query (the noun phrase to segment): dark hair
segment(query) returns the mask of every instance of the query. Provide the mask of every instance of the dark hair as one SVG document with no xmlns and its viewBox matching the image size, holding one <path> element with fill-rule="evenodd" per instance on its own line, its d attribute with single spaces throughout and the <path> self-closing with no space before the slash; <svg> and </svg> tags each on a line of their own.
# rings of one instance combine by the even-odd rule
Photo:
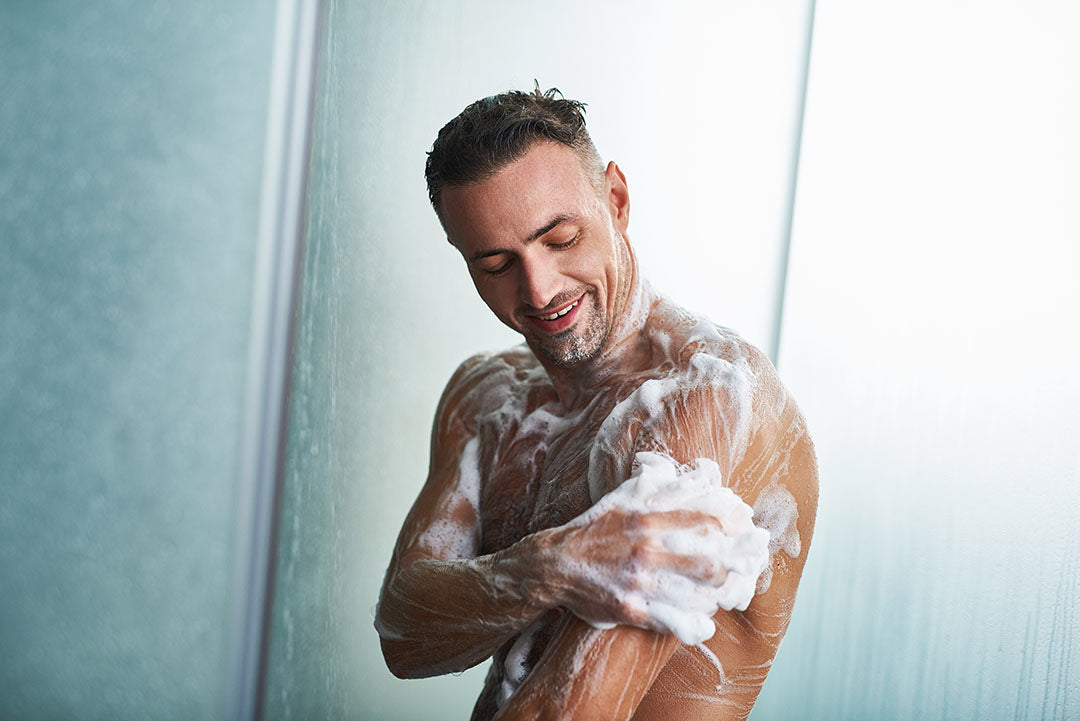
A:
<svg viewBox="0 0 1080 721">
<path fill-rule="evenodd" d="M 441 191 L 446 186 L 462 186 L 482 182 L 506 165 L 520 158 L 537 142 L 552 141 L 568 146 L 576 152 L 595 186 L 602 187 L 603 164 L 585 127 L 584 103 L 564 98 L 556 87 L 541 93 L 538 83 L 533 92 L 509 91 L 473 102 L 441 129 L 427 157 L 425 173 L 430 201 L 441 218 L 440 205 Z"/>
</svg>

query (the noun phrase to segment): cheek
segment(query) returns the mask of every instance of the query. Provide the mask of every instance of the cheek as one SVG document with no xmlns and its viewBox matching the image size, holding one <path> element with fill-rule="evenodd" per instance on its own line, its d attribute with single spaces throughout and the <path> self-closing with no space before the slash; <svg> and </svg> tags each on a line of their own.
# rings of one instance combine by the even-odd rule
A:
<svg viewBox="0 0 1080 721">
<path fill-rule="evenodd" d="M 622 274 L 618 260 L 610 253 L 606 252 L 597 254 L 592 260 L 592 274 L 594 279 L 590 282 L 599 286 L 606 297 L 616 293 Z"/>
<path fill-rule="evenodd" d="M 574 258 L 567 268 L 567 274 L 593 285 L 600 283 L 606 283 L 611 276 L 614 261 L 608 249 L 601 246 L 589 249 L 587 252 L 583 252 Z"/>
<path fill-rule="evenodd" d="M 491 311 L 500 317 L 512 318 L 516 305 L 511 284 L 504 282 L 478 282 L 474 280 L 474 284 L 481 298 Z"/>
</svg>

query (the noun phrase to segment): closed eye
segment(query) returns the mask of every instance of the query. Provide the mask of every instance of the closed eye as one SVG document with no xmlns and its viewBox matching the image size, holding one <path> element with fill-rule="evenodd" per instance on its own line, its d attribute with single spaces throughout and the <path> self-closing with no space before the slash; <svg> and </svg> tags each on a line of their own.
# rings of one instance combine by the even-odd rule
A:
<svg viewBox="0 0 1080 721">
<path fill-rule="evenodd" d="M 563 243 L 555 244 L 550 244 L 549 247 L 558 250 L 564 250 L 569 248 L 575 245 L 580 239 L 580 232 L 568 241 Z"/>
<path fill-rule="evenodd" d="M 506 272 L 513 263 L 514 259 L 511 257 L 506 260 L 503 264 L 493 269 L 483 268 L 485 273 L 493 277 L 498 276 Z"/>
<path fill-rule="evenodd" d="M 507 271 L 513 264 L 515 259 L 511 256 L 503 263 L 497 267 L 493 268 L 480 267 L 484 273 L 490 277 L 496 277 L 501 275 Z M 560 251 L 566 250 L 577 244 L 581 238 L 580 232 L 573 236 L 570 240 L 562 243 L 551 243 L 547 246 L 553 250 Z"/>
</svg>

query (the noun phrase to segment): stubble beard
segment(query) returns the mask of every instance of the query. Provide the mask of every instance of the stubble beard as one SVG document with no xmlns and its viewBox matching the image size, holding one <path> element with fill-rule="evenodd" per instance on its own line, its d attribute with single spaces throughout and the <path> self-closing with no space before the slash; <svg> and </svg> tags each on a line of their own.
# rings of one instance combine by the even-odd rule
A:
<svg viewBox="0 0 1080 721">
<path fill-rule="evenodd" d="M 537 332 L 531 333 L 527 337 L 530 347 L 537 353 L 558 367 L 571 367 L 592 360 L 600 353 L 607 338 L 607 328 L 594 291 L 589 289 L 583 298 L 582 304 L 588 303 L 591 307 L 582 307 L 578 313 L 590 311 L 586 317 L 582 317 L 571 327 L 555 335 L 548 335 Z"/>
</svg>

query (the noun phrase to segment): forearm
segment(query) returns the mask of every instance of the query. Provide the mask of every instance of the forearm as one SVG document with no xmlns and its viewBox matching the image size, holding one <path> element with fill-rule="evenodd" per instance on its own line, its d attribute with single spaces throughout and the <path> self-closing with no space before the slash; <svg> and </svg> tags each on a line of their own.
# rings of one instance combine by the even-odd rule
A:
<svg viewBox="0 0 1080 721">
<path fill-rule="evenodd" d="M 550 720 L 571 719 L 577 721 L 630 719 L 679 644 L 673 636 L 625 626 L 600 631 L 569 615 L 566 622 L 534 670 L 495 717 L 499 721 Z"/>
<path fill-rule="evenodd" d="M 542 531 L 496 553 L 471 559 L 445 560 L 423 559 L 399 564 L 389 572 L 381 594 L 376 620 L 385 659 L 390 670 L 400 678 L 425 677 L 464 670 L 486 659 L 504 643 L 557 604 L 543 582 L 545 539 Z"/>
<path fill-rule="evenodd" d="M 440 559 L 420 545 L 400 547 L 386 579 L 376 622 L 388 667 L 399 677 L 420 677 L 460 671 L 479 663 L 549 609 L 562 605 L 593 625 L 627 624 L 677 634 L 685 643 L 697 643 L 711 636 L 714 628 L 710 618 L 718 606 L 733 607 L 741 603 L 732 589 L 738 581 L 752 593 L 754 578 L 761 565 L 755 554 L 764 556 L 768 535 L 751 526 L 752 511 L 703 468 L 681 478 L 672 460 L 654 454 L 640 454 L 642 463 L 628 482 L 567 524 L 538 532 L 491 556 L 455 559 L 449 554 Z M 745 527 L 736 546 L 719 521 L 721 514 L 730 525 L 741 518 Z M 680 508 L 696 499 L 704 503 L 701 510 Z M 457 550 L 454 555 L 469 555 L 469 550 Z"/>
</svg>

